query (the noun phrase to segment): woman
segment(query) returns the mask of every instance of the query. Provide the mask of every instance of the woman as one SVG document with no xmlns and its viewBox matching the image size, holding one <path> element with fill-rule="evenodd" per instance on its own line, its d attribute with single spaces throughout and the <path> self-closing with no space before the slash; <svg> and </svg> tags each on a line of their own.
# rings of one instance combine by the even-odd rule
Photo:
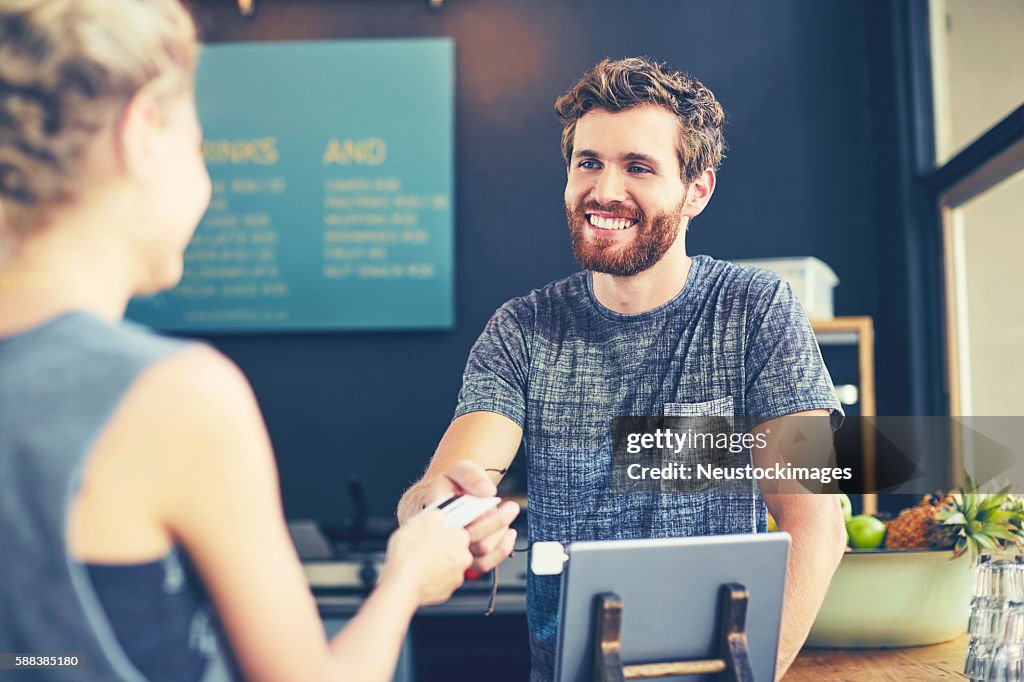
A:
<svg viewBox="0 0 1024 682">
<path fill-rule="evenodd" d="M 198 46 L 191 17 L 175 0 L 1 0 L 0 13 L 0 548 L 0 652 L 81 654 L 80 666 L 63 674 L 74 680 L 209 679 L 228 676 L 232 658 L 249 680 L 389 680 L 411 617 L 417 606 L 447 600 L 472 560 L 467 530 L 443 527 L 439 511 L 422 515 L 392 535 L 378 586 L 346 628 L 328 643 L 284 521 L 271 447 L 253 394 L 239 369 L 211 347 L 165 339 L 121 320 L 129 298 L 173 287 L 182 274 L 184 250 L 211 196 L 191 87 Z"/>
</svg>

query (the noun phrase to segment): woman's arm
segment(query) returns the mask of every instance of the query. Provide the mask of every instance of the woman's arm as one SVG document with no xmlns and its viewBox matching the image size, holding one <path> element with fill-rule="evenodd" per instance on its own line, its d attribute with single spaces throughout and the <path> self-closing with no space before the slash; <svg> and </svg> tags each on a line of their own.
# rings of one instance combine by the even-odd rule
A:
<svg viewBox="0 0 1024 682">
<path fill-rule="evenodd" d="M 393 537 L 380 585 L 349 625 L 328 646 L 312 594 L 285 524 L 273 452 L 257 404 L 246 379 L 232 363 L 212 349 L 197 346 L 164 361 L 146 373 L 139 399 L 147 402 L 146 439 L 167 471 L 154 496 L 155 512 L 195 562 L 213 598 L 237 658 L 248 680 L 390 679 L 410 620 L 418 604 L 447 598 L 461 582 L 463 569 L 471 563 L 466 531 L 442 527 L 439 514 L 423 518 L 415 531 Z"/>
</svg>

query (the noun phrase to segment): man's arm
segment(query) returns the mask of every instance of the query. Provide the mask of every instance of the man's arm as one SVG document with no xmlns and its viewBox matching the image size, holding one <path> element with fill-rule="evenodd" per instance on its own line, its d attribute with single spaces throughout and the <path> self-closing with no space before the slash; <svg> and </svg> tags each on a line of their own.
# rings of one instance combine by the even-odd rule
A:
<svg viewBox="0 0 1024 682">
<path fill-rule="evenodd" d="M 846 536 L 842 514 L 836 495 L 785 491 L 785 486 L 775 486 L 766 481 L 761 489 L 767 506 L 781 531 L 789 532 L 792 538 L 784 595 L 780 639 L 775 679 L 781 679 L 796 657 L 804 643 L 823 601 L 833 575 L 845 550 Z M 768 447 L 753 450 L 754 466 L 773 466 L 776 460 L 787 461 L 781 435 L 792 432 L 782 427 L 783 421 L 793 417 L 801 418 L 801 424 L 815 423 L 830 433 L 827 410 L 814 410 L 794 414 L 764 422 L 751 431 L 756 436 L 763 434 Z"/>
<path fill-rule="evenodd" d="M 399 502 L 397 516 L 401 525 L 432 501 L 451 494 L 465 493 L 482 496 L 496 495 L 496 485 L 514 458 L 523 435 L 522 429 L 512 420 L 493 412 L 477 411 L 457 417 L 447 429 L 422 479 L 407 490 Z M 467 527 L 471 540 L 471 549 L 475 558 L 472 568 L 484 572 L 492 569 L 512 553 L 517 533 L 509 527 L 519 512 L 519 505 L 511 501 L 506 501 Z"/>
</svg>

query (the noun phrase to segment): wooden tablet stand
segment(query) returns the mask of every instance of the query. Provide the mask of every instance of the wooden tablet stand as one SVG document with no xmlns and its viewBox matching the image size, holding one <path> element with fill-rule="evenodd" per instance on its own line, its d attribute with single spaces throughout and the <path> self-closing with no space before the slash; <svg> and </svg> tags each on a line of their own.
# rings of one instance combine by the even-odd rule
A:
<svg viewBox="0 0 1024 682">
<path fill-rule="evenodd" d="M 621 623 L 623 603 L 615 593 L 602 593 L 595 598 L 594 671 L 594 682 L 621 682 L 632 679 L 652 679 L 672 676 L 718 673 L 718 679 L 740 682 L 753 682 L 754 678 L 750 664 L 745 623 L 748 595 L 745 586 L 731 582 L 721 587 L 718 618 L 720 625 L 719 648 L 720 658 L 713 659 L 664 662 L 623 666 L 621 659 Z"/>
</svg>

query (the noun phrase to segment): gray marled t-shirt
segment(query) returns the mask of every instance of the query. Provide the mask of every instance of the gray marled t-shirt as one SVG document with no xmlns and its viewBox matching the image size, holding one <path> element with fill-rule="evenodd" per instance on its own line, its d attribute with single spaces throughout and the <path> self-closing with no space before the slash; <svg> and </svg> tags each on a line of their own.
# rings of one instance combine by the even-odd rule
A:
<svg viewBox="0 0 1024 682">
<path fill-rule="evenodd" d="M 756 422 L 811 409 L 831 409 L 835 426 L 842 414 L 809 322 L 789 286 L 773 273 L 695 255 L 684 289 L 668 303 L 640 314 L 624 315 L 607 309 L 594 297 L 591 274 L 583 271 L 505 303 L 490 320 L 469 356 L 455 417 L 479 410 L 504 415 L 523 427 L 528 466 L 528 521 L 530 542 L 673 537 L 765 531 L 766 509 L 754 483 L 750 497 L 711 492 L 699 494 L 614 493 L 611 484 L 611 423 L 614 416 L 681 416 L 730 415 L 753 417 Z M 551 678 L 557 629 L 559 578 L 529 575 L 527 593 L 534 680 Z"/>
</svg>

